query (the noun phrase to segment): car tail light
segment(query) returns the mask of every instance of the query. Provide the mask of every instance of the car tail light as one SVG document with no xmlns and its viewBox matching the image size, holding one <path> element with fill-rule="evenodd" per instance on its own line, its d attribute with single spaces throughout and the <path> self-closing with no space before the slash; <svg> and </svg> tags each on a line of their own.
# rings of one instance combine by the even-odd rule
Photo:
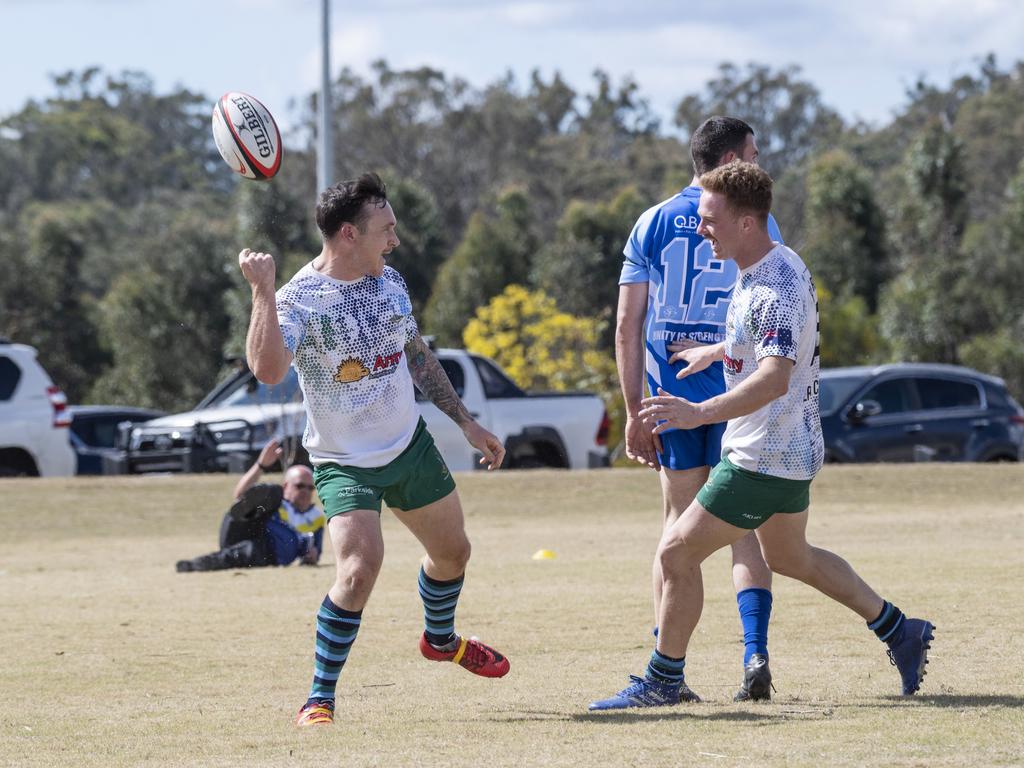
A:
<svg viewBox="0 0 1024 768">
<path fill-rule="evenodd" d="M 605 410 L 595 438 L 596 445 L 607 445 L 610 428 L 610 422 L 607 410 Z"/>
<path fill-rule="evenodd" d="M 1017 425 L 1024 425 L 1024 414 L 1012 414 L 1009 418 L 1010 422 Z"/>
<path fill-rule="evenodd" d="M 69 427 L 72 421 L 70 412 L 67 409 L 67 398 L 64 392 L 56 385 L 52 385 L 47 388 L 47 396 L 54 410 L 53 417 L 53 427 Z"/>
</svg>

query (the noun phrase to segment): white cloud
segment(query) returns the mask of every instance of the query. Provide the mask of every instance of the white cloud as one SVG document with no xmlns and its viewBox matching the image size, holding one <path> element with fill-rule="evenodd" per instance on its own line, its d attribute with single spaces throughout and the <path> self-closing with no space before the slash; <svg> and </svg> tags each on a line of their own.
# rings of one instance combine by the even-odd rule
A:
<svg viewBox="0 0 1024 768">
<path fill-rule="evenodd" d="M 499 15 L 512 24 L 524 27 L 542 27 L 562 21 L 576 14 L 577 8 L 576 3 L 563 3 L 557 4 L 550 2 L 522 2 L 512 3 L 500 8 Z"/>
</svg>

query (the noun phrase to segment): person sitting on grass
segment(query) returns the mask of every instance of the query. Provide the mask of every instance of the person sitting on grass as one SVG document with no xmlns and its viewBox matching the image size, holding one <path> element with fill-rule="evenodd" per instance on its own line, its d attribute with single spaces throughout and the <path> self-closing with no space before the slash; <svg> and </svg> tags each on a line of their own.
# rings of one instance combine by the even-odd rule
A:
<svg viewBox="0 0 1024 768">
<path fill-rule="evenodd" d="M 277 440 L 271 440 L 262 450 L 257 461 L 240 479 L 235 488 L 235 502 L 222 520 L 218 550 L 192 559 L 177 561 L 177 572 L 207 571 L 268 566 L 286 566 L 298 558 L 304 565 L 316 565 L 320 557 L 326 520 L 323 510 L 313 502 L 313 478 L 311 470 L 303 465 L 294 465 L 286 471 L 283 484 L 256 482 L 280 459 L 281 449 Z"/>
</svg>

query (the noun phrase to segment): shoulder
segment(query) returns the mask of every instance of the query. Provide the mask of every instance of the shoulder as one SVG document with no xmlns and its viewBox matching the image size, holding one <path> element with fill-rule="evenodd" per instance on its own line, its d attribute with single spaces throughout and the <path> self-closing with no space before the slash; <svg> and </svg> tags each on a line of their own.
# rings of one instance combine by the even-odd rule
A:
<svg viewBox="0 0 1024 768">
<path fill-rule="evenodd" d="M 385 266 L 381 278 L 385 283 L 394 285 L 400 287 L 403 291 L 407 291 L 407 286 L 405 280 L 397 270 L 390 266 Z"/>
<path fill-rule="evenodd" d="M 323 283 L 323 278 L 312 268 L 310 264 L 306 264 L 286 283 L 277 291 L 278 298 L 295 298 L 307 293 L 319 287 Z"/>
</svg>

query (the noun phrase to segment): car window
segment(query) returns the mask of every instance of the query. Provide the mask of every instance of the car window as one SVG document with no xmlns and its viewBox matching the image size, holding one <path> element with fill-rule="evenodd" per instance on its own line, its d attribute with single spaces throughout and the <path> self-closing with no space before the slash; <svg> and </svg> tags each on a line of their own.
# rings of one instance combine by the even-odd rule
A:
<svg viewBox="0 0 1024 768">
<path fill-rule="evenodd" d="M 302 398 L 295 369 L 290 367 L 285 377 L 279 384 L 269 385 L 259 382 L 253 377 L 242 378 L 236 386 L 229 391 L 222 393 L 215 399 L 209 402 L 205 407 L 222 406 L 265 405 L 281 404 L 291 402 L 301 402 Z"/>
<path fill-rule="evenodd" d="M 480 376 L 486 398 L 497 398 L 520 397 L 523 393 L 521 389 L 488 360 L 475 355 L 471 358 Z"/>
<path fill-rule="evenodd" d="M 935 378 L 918 378 L 917 386 L 923 410 L 964 408 L 980 406 L 980 396 L 978 388 L 975 384 L 965 381 Z"/>
<path fill-rule="evenodd" d="M 0 356 L 0 401 L 11 399 L 21 377 L 21 370 L 11 359 L 5 356 Z"/>
<path fill-rule="evenodd" d="M 98 418 L 74 418 L 71 427 L 72 432 L 84 443 L 91 447 L 104 447 L 111 448 L 115 447 L 118 430 L 117 429 L 118 424 L 128 419 L 122 415 L 114 415 Z"/>
<path fill-rule="evenodd" d="M 882 414 L 899 413 L 914 410 L 914 403 L 907 379 L 890 379 L 876 384 L 858 398 L 861 402 L 871 400 L 880 404 Z"/>
<path fill-rule="evenodd" d="M 456 393 L 460 398 L 464 396 L 465 388 L 465 375 L 462 366 L 457 361 L 449 359 L 439 359 L 441 365 Z M 416 399 L 421 402 L 425 402 L 428 398 L 420 392 L 418 388 L 415 391 Z"/>
<path fill-rule="evenodd" d="M 866 376 L 835 376 L 821 377 L 819 391 L 819 409 L 822 416 L 829 415 L 846 402 L 856 389 L 865 382 Z"/>
</svg>

